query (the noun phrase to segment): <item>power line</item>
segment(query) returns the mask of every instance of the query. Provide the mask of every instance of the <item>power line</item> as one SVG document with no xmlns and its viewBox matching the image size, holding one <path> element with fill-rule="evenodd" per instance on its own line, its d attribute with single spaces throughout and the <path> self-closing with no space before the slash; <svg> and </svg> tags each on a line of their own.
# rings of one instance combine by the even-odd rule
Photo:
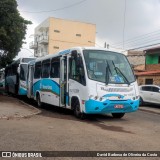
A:
<svg viewBox="0 0 160 160">
<path fill-rule="evenodd" d="M 145 43 L 155 42 L 156 41 L 160 41 L 160 39 L 147 39 L 142 42 L 138 42 L 130 43 L 129 44 L 125 46 L 127 48 L 131 46 L 142 45 Z M 158 36 L 157 38 L 159 38 Z"/>
<path fill-rule="evenodd" d="M 125 43 L 125 46 L 130 45 L 137 43 L 145 42 L 147 40 L 148 41 L 149 40 L 153 40 L 154 41 L 158 39 L 155 39 L 160 37 L 160 33 L 152 36 L 150 36 L 146 37 L 135 40 L 129 41 Z M 119 45 L 115 45 L 117 46 L 121 46 L 120 43 Z"/>
<path fill-rule="evenodd" d="M 62 10 L 76 6 L 85 2 L 86 1 L 88 0 L 83 0 L 81 1 L 80 1 L 76 3 L 74 3 L 70 5 L 60 8 L 58 8 L 53 10 L 39 11 L 35 12 L 33 11 L 19 11 L 21 12 L 34 13 L 39 13 L 50 12 L 54 12 Z"/>
<path fill-rule="evenodd" d="M 160 32 L 160 30 L 156 30 L 156 31 L 151 32 L 137 36 L 126 40 L 125 39 L 124 43 L 132 41 L 136 40 L 137 39 L 141 39 L 141 38 L 139 37 L 144 37 L 144 38 L 142 38 L 143 40 L 145 38 L 145 36 L 150 37 L 151 34 L 158 32 Z M 117 42 L 110 45 L 118 45 L 123 44 L 123 42 L 121 41 Z M 148 35 L 149 36 L 147 36 L 147 35 Z"/>
<path fill-rule="evenodd" d="M 139 47 L 126 50 L 124 51 L 134 50 L 138 49 L 145 48 L 153 46 L 160 44 L 160 43 L 156 43 L 154 44 L 148 45 Z"/>
</svg>

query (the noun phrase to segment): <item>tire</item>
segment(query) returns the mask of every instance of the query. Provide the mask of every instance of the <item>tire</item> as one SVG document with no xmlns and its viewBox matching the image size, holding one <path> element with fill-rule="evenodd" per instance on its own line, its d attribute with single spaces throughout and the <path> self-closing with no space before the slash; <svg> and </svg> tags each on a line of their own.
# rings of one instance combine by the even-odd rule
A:
<svg viewBox="0 0 160 160">
<path fill-rule="evenodd" d="M 122 118 L 125 114 L 126 113 L 112 113 L 113 118 L 117 118 L 118 119 Z"/>
<path fill-rule="evenodd" d="M 139 105 L 141 106 L 145 103 L 144 102 L 141 96 L 140 99 Z"/>
<path fill-rule="evenodd" d="M 40 96 L 38 93 L 37 98 L 37 102 L 38 108 L 42 108 L 43 104 L 41 101 Z"/>
<path fill-rule="evenodd" d="M 78 101 L 74 107 L 74 113 L 75 117 L 79 118 L 80 119 L 85 119 L 85 113 L 82 113 L 80 110 L 80 106 Z"/>
<path fill-rule="evenodd" d="M 5 89 L 6 92 L 9 96 L 9 86 L 7 85 Z"/>
</svg>

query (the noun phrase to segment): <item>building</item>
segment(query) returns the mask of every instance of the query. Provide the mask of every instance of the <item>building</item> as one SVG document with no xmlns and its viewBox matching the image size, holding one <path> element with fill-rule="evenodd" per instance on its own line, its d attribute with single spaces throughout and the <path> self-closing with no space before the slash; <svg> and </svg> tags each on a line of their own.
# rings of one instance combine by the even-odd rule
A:
<svg viewBox="0 0 160 160">
<path fill-rule="evenodd" d="M 30 43 L 30 49 L 34 49 L 34 54 L 36 57 L 48 55 L 46 54 L 52 54 L 65 49 L 77 46 L 95 46 L 95 45 L 96 25 L 92 24 L 75 21 L 73 21 L 61 19 L 51 17 L 47 19 L 38 26 L 35 28 L 34 39 L 35 40 Z"/>
<path fill-rule="evenodd" d="M 151 84 L 160 85 L 160 47 L 155 47 L 157 48 L 152 48 L 144 51 L 146 59 L 145 57 L 145 71 L 140 72 L 136 72 L 136 74 L 138 82 L 139 85 L 144 84 Z"/>
<path fill-rule="evenodd" d="M 144 71 L 145 69 L 145 55 L 143 51 L 135 51 L 129 50 L 131 51 L 128 51 L 127 57 L 130 63 L 133 67 L 135 71 L 137 70 Z"/>
</svg>

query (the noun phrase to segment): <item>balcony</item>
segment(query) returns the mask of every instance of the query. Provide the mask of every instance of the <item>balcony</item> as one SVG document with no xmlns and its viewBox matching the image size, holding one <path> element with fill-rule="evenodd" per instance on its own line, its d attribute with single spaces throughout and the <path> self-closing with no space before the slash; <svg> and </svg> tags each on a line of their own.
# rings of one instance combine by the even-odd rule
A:
<svg viewBox="0 0 160 160">
<path fill-rule="evenodd" d="M 43 44 L 44 45 L 48 44 L 48 36 L 46 34 L 45 36 L 43 35 L 39 37 L 39 44 Z"/>
<path fill-rule="evenodd" d="M 32 49 L 37 49 L 37 47 L 38 47 L 36 42 L 34 41 L 33 41 L 29 43 L 29 48 Z"/>
<path fill-rule="evenodd" d="M 38 57 L 42 57 L 47 55 L 49 53 L 45 52 L 39 52 L 35 55 Z"/>
</svg>

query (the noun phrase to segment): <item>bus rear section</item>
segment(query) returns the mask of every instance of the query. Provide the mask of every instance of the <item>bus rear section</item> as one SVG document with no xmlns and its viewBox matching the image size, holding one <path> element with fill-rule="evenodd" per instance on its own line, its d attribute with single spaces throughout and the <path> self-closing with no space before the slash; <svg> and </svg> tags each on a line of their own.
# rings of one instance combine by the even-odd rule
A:
<svg viewBox="0 0 160 160">
<path fill-rule="evenodd" d="M 26 97 L 27 93 L 27 80 L 28 66 L 28 62 L 35 59 L 36 58 L 21 58 L 17 60 L 12 63 L 5 68 L 5 89 L 7 93 L 10 93 L 14 95 L 25 95 Z"/>
</svg>

